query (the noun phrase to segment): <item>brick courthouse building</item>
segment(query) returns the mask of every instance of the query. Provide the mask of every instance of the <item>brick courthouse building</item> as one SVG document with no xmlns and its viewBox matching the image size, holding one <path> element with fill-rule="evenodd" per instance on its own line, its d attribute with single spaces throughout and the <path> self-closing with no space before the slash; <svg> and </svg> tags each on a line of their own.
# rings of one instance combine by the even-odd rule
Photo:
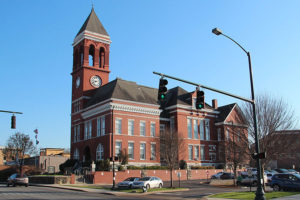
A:
<svg viewBox="0 0 300 200">
<path fill-rule="evenodd" d="M 109 67 L 110 37 L 92 9 L 90 14 L 74 39 L 73 50 L 72 93 L 71 138 L 71 152 L 72 158 L 82 161 L 107 159 L 111 157 L 112 147 L 116 156 L 123 149 L 129 154 L 129 165 L 161 165 L 159 136 L 170 130 L 184 139 L 184 150 L 180 149 L 179 160 L 183 159 L 190 165 L 216 165 L 225 163 L 224 148 L 220 148 L 224 143 L 224 134 L 227 129 L 227 125 L 234 125 L 233 117 L 240 114 L 237 104 L 233 104 L 218 107 L 216 99 L 212 101 L 212 106 L 206 104 L 205 108 L 199 111 L 195 107 L 196 93 L 186 91 L 178 86 L 167 91 L 165 112 L 161 110 L 157 99 L 158 89 L 140 85 L 135 82 L 118 79 L 109 81 L 110 65 Z M 112 135 L 113 137 L 113 148 L 112 144 Z"/>
</svg>

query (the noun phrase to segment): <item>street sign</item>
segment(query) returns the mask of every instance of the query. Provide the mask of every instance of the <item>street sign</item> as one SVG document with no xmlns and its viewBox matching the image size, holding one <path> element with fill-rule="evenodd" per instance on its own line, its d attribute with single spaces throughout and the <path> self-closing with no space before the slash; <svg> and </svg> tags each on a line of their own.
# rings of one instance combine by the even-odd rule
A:
<svg viewBox="0 0 300 200">
<path fill-rule="evenodd" d="M 181 172 L 178 172 L 177 175 L 178 178 L 182 177 L 181 176 Z"/>
</svg>

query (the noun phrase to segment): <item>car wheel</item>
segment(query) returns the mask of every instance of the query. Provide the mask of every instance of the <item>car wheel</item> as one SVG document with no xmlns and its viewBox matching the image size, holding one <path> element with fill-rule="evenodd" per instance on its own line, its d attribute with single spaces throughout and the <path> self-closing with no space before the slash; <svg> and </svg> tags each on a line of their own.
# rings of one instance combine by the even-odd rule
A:
<svg viewBox="0 0 300 200">
<path fill-rule="evenodd" d="M 7 187 L 9 187 L 9 184 L 7 182 Z"/>
<path fill-rule="evenodd" d="M 28 187 L 29 185 L 30 184 L 26 184 L 25 187 Z"/>
<path fill-rule="evenodd" d="M 280 186 L 276 184 L 276 185 L 273 186 L 273 191 L 280 191 L 281 190 Z"/>
<path fill-rule="evenodd" d="M 146 186 L 147 191 L 148 190 L 150 189 L 150 185 L 148 183 Z"/>
<path fill-rule="evenodd" d="M 236 184 L 238 185 L 236 186 L 241 186 L 241 182 L 239 181 L 238 180 Z"/>
<path fill-rule="evenodd" d="M 162 184 L 160 182 L 159 187 L 160 188 L 162 188 Z"/>
<path fill-rule="evenodd" d="M 17 184 L 13 183 L 13 187 L 16 187 L 16 185 Z"/>
</svg>

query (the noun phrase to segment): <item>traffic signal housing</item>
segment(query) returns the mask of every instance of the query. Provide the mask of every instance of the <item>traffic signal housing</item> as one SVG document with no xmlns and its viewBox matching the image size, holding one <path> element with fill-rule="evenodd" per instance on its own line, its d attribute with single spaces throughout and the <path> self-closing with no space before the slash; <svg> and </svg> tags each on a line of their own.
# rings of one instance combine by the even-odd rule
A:
<svg viewBox="0 0 300 200">
<path fill-rule="evenodd" d="M 203 109 L 205 105 L 205 103 L 204 92 L 199 90 L 197 92 L 196 105 L 196 109 Z"/>
<path fill-rule="evenodd" d="M 12 115 L 11 120 L 11 129 L 16 129 L 16 116 L 14 115 Z"/>
<path fill-rule="evenodd" d="M 263 152 L 259 153 L 255 153 L 251 154 L 251 157 L 254 159 L 265 159 L 266 157 L 266 152 Z"/>
<path fill-rule="evenodd" d="M 166 79 L 162 78 L 160 78 L 159 83 L 158 96 L 158 100 L 160 101 L 164 101 L 166 97 L 167 89 L 166 84 L 167 86 L 168 82 Z"/>
</svg>

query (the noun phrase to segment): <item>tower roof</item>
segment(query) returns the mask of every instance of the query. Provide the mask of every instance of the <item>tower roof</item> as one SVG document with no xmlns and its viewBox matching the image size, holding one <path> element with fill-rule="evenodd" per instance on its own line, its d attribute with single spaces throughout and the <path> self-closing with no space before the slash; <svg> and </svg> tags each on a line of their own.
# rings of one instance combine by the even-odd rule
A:
<svg viewBox="0 0 300 200">
<path fill-rule="evenodd" d="M 76 36 L 77 36 L 84 31 L 88 31 L 103 35 L 108 36 L 109 36 L 107 32 L 97 16 L 94 10 L 94 8 L 93 7 L 89 15 L 79 31 Z"/>
</svg>

